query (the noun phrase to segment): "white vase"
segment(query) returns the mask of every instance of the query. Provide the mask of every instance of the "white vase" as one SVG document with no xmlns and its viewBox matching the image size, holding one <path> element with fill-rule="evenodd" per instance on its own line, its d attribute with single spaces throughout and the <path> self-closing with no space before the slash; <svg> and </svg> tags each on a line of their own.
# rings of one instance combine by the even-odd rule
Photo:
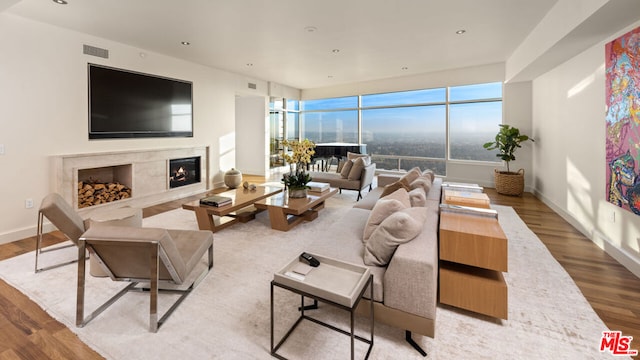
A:
<svg viewBox="0 0 640 360">
<path fill-rule="evenodd" d="M 307 189 L 305 188 L 303 189 L 288 189 L 288 194 L 289 198 L 306 198 L 307 196 Z"/>
<path fill-rule="evenodd" d="M 225 173 L 224 178 L 224 182 L 227 187 L 231 189 L 234 189 L 238 187 L 242 182 L 242 173 L 238 170 L 234 168 L 231 169 Z"/>
</svg>

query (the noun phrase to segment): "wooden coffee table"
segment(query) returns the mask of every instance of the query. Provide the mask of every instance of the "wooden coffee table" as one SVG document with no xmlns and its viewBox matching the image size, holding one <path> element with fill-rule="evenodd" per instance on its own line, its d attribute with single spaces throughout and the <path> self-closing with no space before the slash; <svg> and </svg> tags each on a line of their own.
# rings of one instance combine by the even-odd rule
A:
<svg viewBox="0 0 640 360">
<path fill-rule="evenodd" d="M 182 205 L 183 209 L 191 210 L 195 212 L 199 230 L 209 230 L 216 232 L 225 228 L 239 221 L 243 223 L 255 218 L 255 214 L 264 209 L 253 207 L 255 202 L 274 195 L 283 191 L 283 187 L 265 186 L 257 186 L 255 190 L 251 190 L 242 188 L 234 189 L 217 194 L 216 195 L 228 197 L 232 199 L 232 204 L 218 207 L 202 205 L 196 200 Z"/>
<path fill-rule="evenodd" d="M 288 231 L 296 225 L 303 221 L 312 221 L 318 217 L 318 212 L 323 209 L 325 200 L 339 192 L 337 188 L 330 188 L 329 190 L 321 193 L 311 193 L 305 198 L 296 199 L 294 198 L 289 198 L 287 193 L 283 192 L 255 202 L 254 206 L 259 209 L 264 209 L 268 210 L 271 225 L 272 229 L 283 231 Z"/>
</svg>

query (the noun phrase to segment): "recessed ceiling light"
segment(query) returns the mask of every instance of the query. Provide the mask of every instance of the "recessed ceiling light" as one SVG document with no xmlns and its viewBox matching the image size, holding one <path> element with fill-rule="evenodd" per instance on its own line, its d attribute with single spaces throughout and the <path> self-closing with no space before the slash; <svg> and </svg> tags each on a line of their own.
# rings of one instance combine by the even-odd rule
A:
<svg viewBox="0 0 640 360">
<path fill-rule="evenodd" d="M 253 65 L 253 63 L 247 63 L 246 66 L 248 67 L 252 67 Z"/>
<path fill-rule="evenodd" d="M 466 33 L 466 30 L 462 29 L 458 30 L 455 32 L 455 33 L 459 35 Z"/>
<path fill-rule="evenodd" d="M 317 29 L 317 28 L 313 26 L 307 26 L 303 29 L 307 32 L 312 33 L 318 30 Z"/>
<path fill-rule="evenodd" d="M 68 4 L 69 3 L 65 0 L 52 0 L 53 2 L 57 4 L 64 5 Z"/>
<path fill-rule="evenodd" d="M 333 49 L 332 52 L 335 53 L 339 53 L 340 51 L 340 49 Z"/>
<path fill-rule="evenodd" d="M 186 46 L 190 45 L 190 42 L 186 41 L 181 41 L 181 44 Z"/>
<path fill-rule="evenodd" d="M 400 69 L 402 70 L 408 70 L 408 67 L 405 66 Z"/>
<path fill-rule="evenodd" d="M 333 75 L 328 75 L 327 78 L 332 79 L 333 77 Z"/>
</svg>

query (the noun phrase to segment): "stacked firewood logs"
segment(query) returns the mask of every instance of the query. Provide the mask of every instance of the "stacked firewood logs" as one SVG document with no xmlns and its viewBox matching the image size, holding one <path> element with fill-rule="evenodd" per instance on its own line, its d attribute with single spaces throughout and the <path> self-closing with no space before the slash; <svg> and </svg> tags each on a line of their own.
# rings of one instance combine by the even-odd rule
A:
<svg viewBox="0 0 640 360">
<path fill-rule="evenodd" d="M 78 181 L 78 208 L 83 208 L 91 206 L 114 201 L 131 197 L 131 189 L 124 185 L 117 182 L 110 182 L 106 183 L 98 181 L 88 180 L 90 181 Z"/>
</svg>

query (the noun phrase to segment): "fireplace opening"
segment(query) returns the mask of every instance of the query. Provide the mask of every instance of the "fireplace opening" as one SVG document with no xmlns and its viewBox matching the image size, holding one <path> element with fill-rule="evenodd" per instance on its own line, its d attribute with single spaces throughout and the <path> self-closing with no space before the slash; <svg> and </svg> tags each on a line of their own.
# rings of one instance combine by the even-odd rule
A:
<svg viewBox="0 0 640 360">
<path fill-rule="evenodd" d="M 169 187 L 174 188 L 201 182 L 201 157 L 196 157 L 173 159 L 169 160 Z"/>
</svg>

